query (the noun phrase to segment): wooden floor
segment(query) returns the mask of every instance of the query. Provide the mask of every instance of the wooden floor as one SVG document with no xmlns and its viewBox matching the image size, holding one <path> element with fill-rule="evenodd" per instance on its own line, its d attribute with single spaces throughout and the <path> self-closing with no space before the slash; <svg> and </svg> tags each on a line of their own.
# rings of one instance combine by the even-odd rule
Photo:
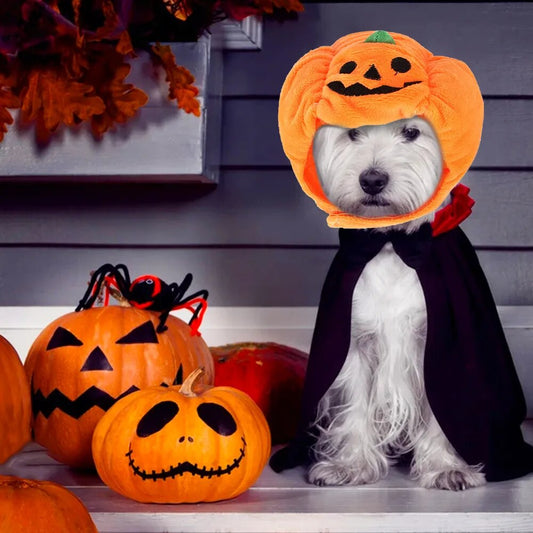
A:
<svg viewBox="0 0 533 533">
<path fill-rule="evenodd" d="M 88 508 L 100 532 L 271 532 L 508 532 L 533 532 L 533 474 L 516 480 L 496 483 L 459 493 L 418 488 L 409 478 L 407 471 L 397 468 L 393 469 L 387 479 L 372 485 L 357 487 L 318 488 L 305 483 L 302 469 L 296 469 L 277 476 L 268 466 L 254 487 L 236 499 L 211 504 L 171 505 L 141 504 L 120 496 L 103 485 L 96 475 L 78 472 L 55 462 L 37 444 L 31 444 L 0 467 L 0 473 L 59 482 L 79 496 Z M 528 442 L 533 442 L 533 420 L 523 427 Z"/>
</svg>

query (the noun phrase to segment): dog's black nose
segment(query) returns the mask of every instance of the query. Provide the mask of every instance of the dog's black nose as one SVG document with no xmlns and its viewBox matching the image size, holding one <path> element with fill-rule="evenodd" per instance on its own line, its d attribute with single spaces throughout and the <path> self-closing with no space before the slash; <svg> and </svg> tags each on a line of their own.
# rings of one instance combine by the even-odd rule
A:
<svg viewBox="0 0 533 533">
<path fill-rule="evenodd" d="M 387 184 L 389 180 L 389 176 L 387 173 L 375 168 L 371 168 L 362 172 L 359 177 L 360 184 L 363 191 L 368 194 L 373 195 L 377 195 L 384 189 Z"/>
</svg>

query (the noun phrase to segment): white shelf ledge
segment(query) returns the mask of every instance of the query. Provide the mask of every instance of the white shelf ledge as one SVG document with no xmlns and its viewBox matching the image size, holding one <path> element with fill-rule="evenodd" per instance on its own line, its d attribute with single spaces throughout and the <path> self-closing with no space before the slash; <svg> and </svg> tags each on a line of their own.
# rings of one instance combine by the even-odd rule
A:
<svg viewBox="0 0 533 533">
<path fill-rule="evenodd" d="M 267 466 L 256 485 L 236 499 L 214 503 L 172 505 L 142 504 L 121 496 L 105 486 L 96 475 L 73 470 L 52 460 L 40 446 L 31 444 L 0 467 L 0 473 L 54 481 L 63 485 L 80 497 L 90 512 L 100 533 L 137 532 L 241 532 L 252 533 L 283 532 L 306 533 L 327 531 L 331 533 L 376 532 L 533 532 L 533 475 L 505 482 L 493 483 L 463 492 L 451 492 L 419 488 L 410 478 L 406 470 L 394 467 L 386 479 L 372 485 L 356 487 L 316 487 L 305 483 L 303 469 L 299 468 L 277 475 Z M 533 435 L 533 422 L 529 422 L 524 429 L 530 440 Z"/>
</svg>

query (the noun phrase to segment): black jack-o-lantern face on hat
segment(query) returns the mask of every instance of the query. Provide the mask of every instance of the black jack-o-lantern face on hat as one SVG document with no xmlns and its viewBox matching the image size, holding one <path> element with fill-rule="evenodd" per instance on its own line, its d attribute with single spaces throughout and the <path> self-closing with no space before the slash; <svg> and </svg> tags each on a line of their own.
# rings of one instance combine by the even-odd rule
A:
<svg viewBox="0 0 533 533">
<path fill-rule="evenodd" d="M 352 50 L 339 54 L 332 63 L 331 67 L 333 71 L 338 67 L 338 74 L 333 81 L 326 83 L 329 89 L 343 96 L 358 97 L 390 94 L 421 83 L 427 79 L 427 75 L 419 63 L 414 58 L 409 59 L 400 54 L 395 47 L 380 49 L 378 54 L 370 44 L 357 50 L 357 61 L 351 58 Z M 380 42 L 394 44 L 393 39 L 385 32 L 377 32 L 365 42 Z"/>
<path fill-rule="evenodd" d="M 154 387 L 139 391 L 121 400 L 107 412 L 95 430 L 93 441 L 93 454 L 99 475 L 111 488 L 128 497 L 145 502 L 174 503 L 209 501 L 231 498 L 247 489 L 258 477 L 268 458 L 270 449 L 270 435 L 266 421 L 260 409 L 245 393 L 228 387 L 214 387 L 193 393 L 186 382 L 182 387 Z"/>
<path fill-rule="evenodd" d="M 26 372 L 31 383 L 34 439 L 46 448 L 52 457 L 71 466 L 92 467 L 91 440 L 95 425 L 107 409 L 122 397 L 143 387 L 155 385 L 171 385 L 179 383 L 194 369 L 211 358 L 208 348 L 200 337 L 192 337 L 184 331 L 181 342 L 177 339 L 175 317 L 171 317 L 168 331 L 157 333 L 158 313 L 119 306 L 107 306 L 64 315 L 46 327 L 32 345 L 25 363 Z M 199 342 L 205 345 L 205 351 L 199 350 Z M 212 375 L 207 375 L 207 382 L 212 382 Z M 190 345 L 182 341 L 187 338 L 191 340 Z M 190 327 L 182 323 L 185 330 Z"/>
</svg>

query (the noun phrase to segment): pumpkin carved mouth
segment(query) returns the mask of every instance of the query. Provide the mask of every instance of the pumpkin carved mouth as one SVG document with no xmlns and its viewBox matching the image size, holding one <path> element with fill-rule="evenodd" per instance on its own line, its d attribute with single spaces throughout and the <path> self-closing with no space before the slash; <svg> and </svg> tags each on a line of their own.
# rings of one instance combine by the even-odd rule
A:
<svg viewBox="0 0 533 533">
<path fill-rule="evenodd" d="M 200 467 L 196 464 L 193 464 L 188 461 L 181 462 L 174 466 L 169 466 L 168 470 L 163 469 L 158 472 L 154 471 L 148 472 L 135 464 L 133 457 L 133 451 L 130 443 L 129 451 L 125 454 L 129 459 L 129 465 L 135 475 L 139 476 L 144 480 L 164 480 L 188 473 L 202 478 L 206 478 L 218 477 L 229 474 L 234 470 L 239 467 L 245 455 L 246 447 L 246 442 L 243 436 L 241 438 L 243 445 L 240 450 L 240 454 L 232 463 L 224 468 L 220 466 L 217 468 Z"/>
<path fill-rule="evenodd" d="M 76 398 L 73 401 L 56 387 L 49 395 L 45 396 L 40 389 L 35 390 L 32 383 L 31 394 L 33 415 L 37 416 L 40 412 L 45 418 L 49 418 L 56 409 L 77 420 L 93 407 L 98 407 L 106 411 L 117 401 L 130 393 L 138 391 L 139 387 L 133 385 L 115 398 L 107 392 L 95 386 L 91 386 Z M 173 385 L 181 384 L 183 380 L 183 369 L 181 364 L 174 380 Z M 161 383 L 161 386 L 169 386 L 165 383 Z"/>
<path fill-rule="evenodd" d="M 346 86 L 342 82 L 338 80 L 330 82 L 327 86 L 335 92 L 344 96 L 362 96 L 380 94 L 387 94 L 399 91 L 400 90 L 409 86 L 421 83 L 421 81 L 414 81 L 406 82 L 400 87 L 395 87 L 387 85 L 381 85 L 371 90 L 359 82 Z"/>
</svg>

